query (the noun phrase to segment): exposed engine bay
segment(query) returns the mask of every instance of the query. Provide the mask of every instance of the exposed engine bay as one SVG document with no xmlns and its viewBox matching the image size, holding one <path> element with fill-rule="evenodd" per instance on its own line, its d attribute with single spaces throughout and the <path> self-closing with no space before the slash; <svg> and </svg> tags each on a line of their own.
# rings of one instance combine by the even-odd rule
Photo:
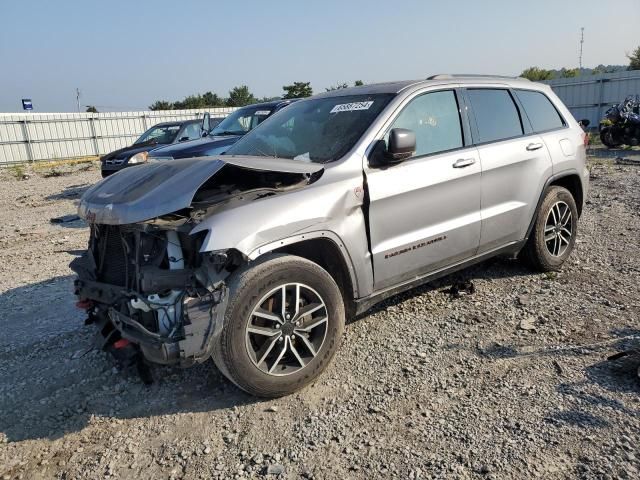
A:
<svg viewBox="0 0 640 480">
<path fill-rule="evenodd" d="M 83 256 L 74 260 L 70 266 L 79 275 L 74 284 L 79 306 L 88 312 L 87 322 L 98 326 L 98 345 L 121 359 L 141 357 L 154 363 L 189 365 L 206 360 L 211 354 L 212 340 L 221 330 L 228 297 L 227 277 L 246 260 L 240 252 L 231 248 L 225 251 L 202 251 L 207 231 L 190 233 L 202 220 L 222 210 L 301 188 L 313 182 L 321 173 L 284 172 L 245 168 L 217 160 L 186 159 L 172 162 L 182 168 L 158 169 L 151 165 L 125 170 L 102 181 L 86 192 L 81 201 L 79 213 L 91 223 L 89 245 Z M 203 178 L 202 171 L 207 172 L 209 178 Z"/>
<path fill-rule="evenodd" d="M 86 253 L 70 265 L 79 275 L 75 283 L 76 293 L 87 308 L 89 323 L 95 323 L 100 331 L 103 348 L 124 350 L 129 346 L 138 345 L 145 358 L 156 363 L 179 363 L 186 365 L 206 359 L 210 353 L 208 347 L 217 325 L 221 325 L 220 315 L 224 313 L 227 291 L 223 281 L 240 259 L 231 258 L 224 254 L 198 253 L 202 235 L 193 238 L 187 234 L 171 230 L 163 230 L 150 225 L 113 226 L 109 225 L 92 225 L 89 247 Z"/>
</svg>

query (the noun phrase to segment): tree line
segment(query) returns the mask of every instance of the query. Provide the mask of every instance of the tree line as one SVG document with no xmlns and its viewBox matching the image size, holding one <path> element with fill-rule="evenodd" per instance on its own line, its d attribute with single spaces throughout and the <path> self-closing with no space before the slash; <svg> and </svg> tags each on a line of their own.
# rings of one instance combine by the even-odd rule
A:
<svg viewBox="0 0 640 480">
<path fill-rule="evenodd" d="M 158 100 L 148 107 L 151 110 L 167 110 L 192 109 L 218 107 L 240 107 L 252 104 L 270 101 L 279 99 L 302 98 L 313 95 L 313 90 L 310 82 L 295 82 L 291 84 L 283 86 L 283 93 L 281 97 L 265 97 L 259 98 L 253 95 L 246 85 L 237 86 L 230 90 L 227 97 L 222 97 L 217 94 L 210 91 L 200 94 L 189 95 L 181 101 L 174 101 Z M 348 83 L 340 83 L 325 89 L 329 91 L 349 87 Z M 360 80 L 357 80 L 353 86 L 360 86 L 365 84 Z"/>
<path fill-rule="evenodd" d="M 570 78 L 582 75 L 593 75 L 605 73 L 612 73 L 620 71 L 635 70 L 640 70 L 640 45 L 630 54 L 626 55 L 629 60 L 629 65 L 599 65 L 594 68 L 571 68 L 551 69 L 545 69 L 534 66 L 527 68 L 519 75 L 533 81 L 549 80 L 557 78 Z"/>
<path fill-rule="evenodd" d="M 302 98 L 313 95 L 313 90 L 310 82 L 296 82 L 282 87 L 283 93 L 281 97 L 265 97 L 259 98 L 253 95 L 246 85 L 237 86 L 230 90 L 227 97 L 222 97 L 210 91 L 201 94 L 189 95 L 181 101 L 174 101 L 158 100 L 149 106 L 149 110 L 166 110 L 220 107 L 241 107 L 247 105 L 279 99 Z M 569 78 L 581 75 L 591 75 L 628 70 L 640 70 L 640 45 L 631 54 L 627 54 L 629 65 L 599 65 L 594 68 L 574 68 L 546 69 L 533 66 L 524 70 L 520 76 L 533 81 L 539 81 L 557 78 Z M 349 83 L 339 83 L 324 89 L 330 91 L 349 87 Z M 365 84 L 360 80 L 354 81 L 354 86 L 360 86 Z M 97 111 L 94 106 L 86 111 Z"/>
</svg>

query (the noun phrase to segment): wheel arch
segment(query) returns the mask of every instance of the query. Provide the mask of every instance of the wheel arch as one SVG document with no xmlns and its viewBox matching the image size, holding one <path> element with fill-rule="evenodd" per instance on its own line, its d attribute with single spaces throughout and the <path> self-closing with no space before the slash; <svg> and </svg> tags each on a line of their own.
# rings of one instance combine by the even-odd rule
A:
<svg viewBox="0 0 640 480">
<path fill-rule="evenodd" d="M 338 236 L 331 232 L 322 231 L 304 234 L 270 243 L 255 250 L 248 256 L 251 260 L 259 258 L 266 254 L 273 253 L 286 253 L 304 258 L 317 264 L 329 273 L 338 286 L 343 297 L 345 309 L 348 319 L 355 314 L 355 301 L 359 292 L 356 274 L 350 257 L 343 243 Z"/>
<path fill-rule="evenodd" d="M 580 176 L 576 173 L 569 173 L 554 179 L 545 186 L 545 190 L 550 186 L 560 186 L 566 188 L 572 195 L 576 203 L 576 206 L 579 218 L 582 213 L 584 198 L 583 188 Z"/>
<path fill-rule="evenodd" d="M 566 188 L 572 195 L 576 203 L 576 207 L 578 211 L 578 217 L 581 216 L 584 199 L 584 191 L 581 179 L 578 173 L 574 170 L 570 170 L 550 177 L 545 183 L 540 193 L 538 201 L 532 217 L 525 237 L 523 241 L 526 242 L 529 238 L 537 219 L 539 209 L 544 199 L 546 190 L 552 186 L 560 186 Z"/>
</svg>

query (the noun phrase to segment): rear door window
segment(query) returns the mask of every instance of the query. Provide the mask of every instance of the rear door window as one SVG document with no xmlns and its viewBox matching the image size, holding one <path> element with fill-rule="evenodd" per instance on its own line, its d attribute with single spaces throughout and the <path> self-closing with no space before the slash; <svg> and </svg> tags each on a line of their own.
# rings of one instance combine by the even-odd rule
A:
<svg viewBox="0 0 640 480">
<path fill-rule="evenodd" d="M 519 112 L 508 90 L 502 89 L 469 89 L 467 92 L 475 117 L 478 133 L 478 138 L 475 143 L 482 143 L 498 141 L 523 135 L 523 129 Z"/>
<path fill-rule="evenodd" d="M 515 90 L 517 96 L 524 109 L 527 116 L 530 121 L 535 132 L 543 132 L 564 127 L 565 123 L 561 116 L 546 95 L 540 92 L 524 90 Z"/>
</svg>

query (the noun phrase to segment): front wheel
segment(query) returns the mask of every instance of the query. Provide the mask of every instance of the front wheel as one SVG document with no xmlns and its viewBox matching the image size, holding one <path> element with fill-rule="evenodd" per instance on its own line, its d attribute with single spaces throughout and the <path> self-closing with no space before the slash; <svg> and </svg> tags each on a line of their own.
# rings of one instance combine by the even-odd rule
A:
<svg viewBox="0 0 640 480">
<path fill-rule="evenodd" d="M 345 315 L 343 300 L 339 289 L 332 277 L 318 265 L 303 258 L 290 255 L 272 255 L 240 269 L 233 273 L 229 283 L 229 301 L 222 330 L 214 347 L 213 358 L 220 371 L 240 388 L 251 394 L 264 397 L 276 397 L 289 394 L 309 384 L 327 367 L 338 348 L 344 327 Z"/>
<path fill-rule="evenodd" d="M 578 215 L 575 201 L 572 195 L 566 188 L 558 186 L 551 186 L 546 190 L 544 198 L 536 214 L 535 224 L 528 240 L 522 252 L 523 259 L 532 267 L 541 271 L 553 271 L 558 270 L 570 255 L 575 245 Z"/>
</svg>

